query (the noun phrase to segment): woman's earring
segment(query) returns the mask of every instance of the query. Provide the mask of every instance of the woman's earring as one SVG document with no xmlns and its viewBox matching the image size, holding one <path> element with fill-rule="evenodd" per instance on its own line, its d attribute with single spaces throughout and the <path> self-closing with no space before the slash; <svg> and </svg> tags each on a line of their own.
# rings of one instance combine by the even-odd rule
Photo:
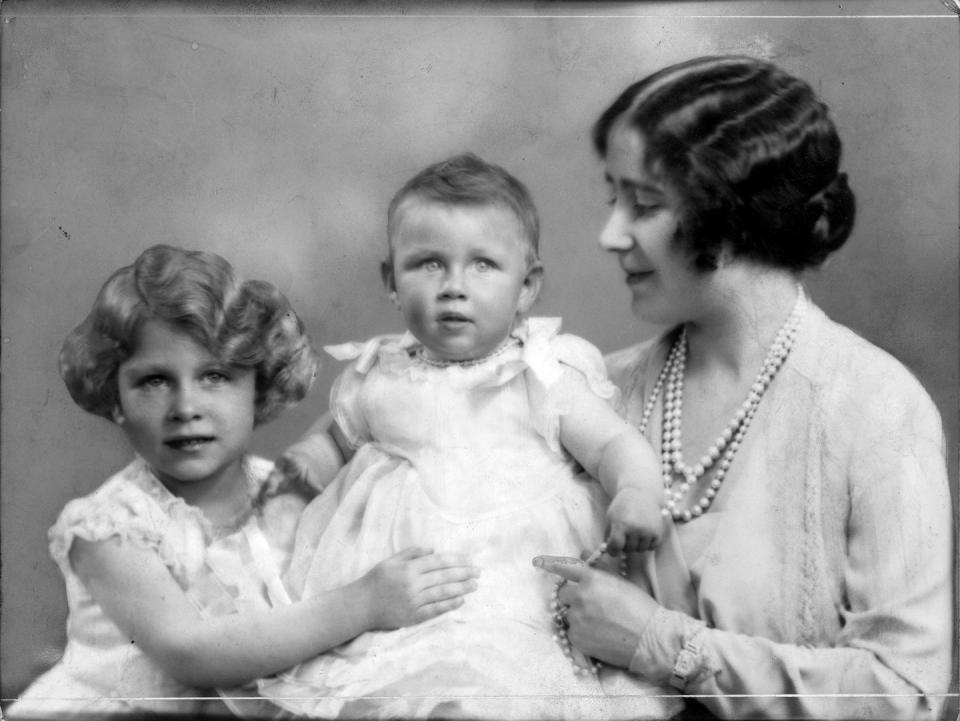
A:
<svg viewBox="0 0 960 721">
<path fill-rule="evenodd" d="M 397 291 L 390 291 L 388 295 L 391 302 L 398 310 L 402 310 Z"/>
</svg>

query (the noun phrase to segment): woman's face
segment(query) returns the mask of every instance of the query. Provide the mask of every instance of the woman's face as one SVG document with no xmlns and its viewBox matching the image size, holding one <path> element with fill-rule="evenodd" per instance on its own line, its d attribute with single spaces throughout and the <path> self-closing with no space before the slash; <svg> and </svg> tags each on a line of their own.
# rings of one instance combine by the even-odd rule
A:
<svg viewBox="0 0 960 721">
<path fill-rule="evenodd" d="M 605 160 L 606 177 L 612 196 L 612 212 L 600 236 L 600 243 L 603 248 L 617 254 L 633 297 L 632 304 L 635 313 L 648 322 L 662 324 L 675 324 L 689 320 L 694 310 L 692 306 L 704 284 L 704 278 L 694 267 L 688 255 L 674 243 L 679 221 L 680 202 L 675 192 L 648 172 L 644 164 L 645 143 L 639 133 L 615 123 L 610 132 Z"/>
</svg>

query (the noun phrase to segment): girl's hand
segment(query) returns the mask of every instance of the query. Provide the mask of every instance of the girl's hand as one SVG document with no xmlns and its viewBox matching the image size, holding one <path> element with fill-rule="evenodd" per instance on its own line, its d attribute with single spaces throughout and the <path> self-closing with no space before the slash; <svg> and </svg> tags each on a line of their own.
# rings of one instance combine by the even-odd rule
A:
<svg viewBox="0 0 960 721">
<path fill-rule="evenodd" d="M 417 624 L 463 605 L 463 596 L 476 590 L 479 570 L 472 566 L 464 556 L 436 555 L 431 550 L 420 548 L 408 548 L 381 562 L 368 572 L 359 582 L 367 589 L 372 607 L 373 628 L 386 630 Z"/>
<path fill-rule="evenodd" d="M 643 632 L 659 605 L 651 596 L 637 586 L 605 570 L 586 566 L 584 562 L 573 558 L 541 555 L 533 560 L 533 565 L 566 579 L 559 591 L 558 600 L 566 606 L 565 615 L 569 626 L 567 633 L 572 645 L 587 655 L 614 666 L 627 668 Z"/>
<path fill-rule="evenodd" d="M 278 457 L 266 481 L 261 488 L 256 501 L 257 505 L 261 507 L 272 497 L 286 493 L 296 493 L 308 501 L 318 494 L 317 488 L 309 482 L 309 468 L 296 454 L 288 452 Z"/>
<path fill-rule="evenodd" d="M 609 505 L 607 512 L 607 546 L 609 554 L 616 555 L 622 551 L 627 553 L 651 550 L 659 545 L 663 537 L 665 521 L 661 513 L 659 494 L 652 494 L 632 485 L 618 491 Z"/>
</svg>

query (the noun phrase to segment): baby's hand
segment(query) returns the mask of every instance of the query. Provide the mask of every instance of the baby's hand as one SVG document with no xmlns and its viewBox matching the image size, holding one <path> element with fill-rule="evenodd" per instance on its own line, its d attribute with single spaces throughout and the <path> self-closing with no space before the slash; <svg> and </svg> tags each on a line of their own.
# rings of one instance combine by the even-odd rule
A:
<svg viewBox="0 0 960 721">
<path fill-rule="evenodd" d="M 308 477 L 309 473 L 307 466 L 294 453 L 284 453 L 275 462 L 274 467 L 260 490 L 256 503 L 261 507 L 272 497 L 285 493 L 296 493 L 308 501 L 317 495 L 318 491 L 309 481 Z"/>
<path fill-rule="evenodd" d="M 374 629 L 390 629 L 417 624 L 463 605 L 463 596 L 476 590 L 479 571 L 471 565 L 464 556 L 438 555 L 429 550 L 421 548 L 408 548 L 379 563 L 361 579 L 361 583 L 367 586 L 373 606 Z"/>
<path fill-rule="evenodd" d="M 627 553 L 651 550 L 660 544 L 664 530 L 664 520 L 661 512 L 659 495 L 634 486 L 628 486 L 617 492 L 607 510 L 607 523 L 608 527 L 607 548 L 610 554 L 617 555 L 622 551 Z"/>
</svg>

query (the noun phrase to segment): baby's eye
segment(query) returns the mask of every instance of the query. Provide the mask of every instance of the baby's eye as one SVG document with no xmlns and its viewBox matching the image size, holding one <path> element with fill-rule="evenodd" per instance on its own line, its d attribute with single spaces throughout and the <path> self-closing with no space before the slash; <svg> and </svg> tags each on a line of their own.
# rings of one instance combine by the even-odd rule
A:
<svg viewBox="0 0 960 721">
<path fill-rule="evenodd" d="M 492 261 L 485 259 L 479 259 L 475 262 L 475 266 L 478 271 L 482 273 L 488 272 L 495 269 L 496 265 Z"/>
<path fill-rule="evenodd" d="M 441 269 L 441 264 L 438 260 L 434 259 L 427 259 L 422 264 L 423 269 L 429 272 L 435 272 Z"/>
</svg>

